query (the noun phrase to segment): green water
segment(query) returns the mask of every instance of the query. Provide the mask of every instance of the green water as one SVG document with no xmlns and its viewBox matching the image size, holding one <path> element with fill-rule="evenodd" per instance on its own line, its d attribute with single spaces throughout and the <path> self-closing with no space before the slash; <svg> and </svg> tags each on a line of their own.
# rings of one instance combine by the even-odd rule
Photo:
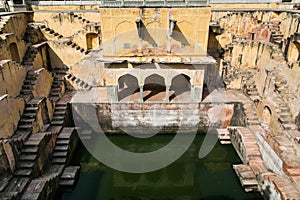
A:
<svg viewBox="0 0 300 200">
<path fill-rule="evenodd" d="M 232 168 L 232 164 L 237 164 L 241 162 L 231 145 L 223 145 L 217 144 L 205 159 L 198 159 L 198 152 L 205 136 L 198 135 L 195 139 L 189 150 L 176 161 L 167 167 L 158 171 L 141 174 L 133 174 L 120 172 L 107 167 L 102 164 L 89 154 L 89 153 L 80 142 L 76 151 L 72 164 L 80 164 L 82 168 L 78 182 L 74 190 L 70 193 L 64 193 L 57 196 L 64 200 L 112 200 L 142 200 L 146 199 L 157 200 L 171 200 L 176 199 L 180 200 L 191 199 L 238 199 L 260 199 L 260 195 L 253 193 L 245 193 L 242 188 Z M 137 152 L 150 151 L 165 145 L 173 138 L 172 136 L 162 135 L 155 136 L 147 139 L 136 139 L 131 136 L 113 136 L 109 137 L 112 142 L 125 149 L 128 146 L 134 147 Z"/>
</svg>

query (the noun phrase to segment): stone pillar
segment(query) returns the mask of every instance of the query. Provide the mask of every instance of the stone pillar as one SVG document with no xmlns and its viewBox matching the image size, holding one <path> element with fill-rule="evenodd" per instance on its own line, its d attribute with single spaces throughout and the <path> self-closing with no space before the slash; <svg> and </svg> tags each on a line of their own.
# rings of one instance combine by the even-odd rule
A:
<svg viewBox="0 0 300 200">
<path fill-rule="evenodd" d="M 169 94 L 170 86 L 166 86 L 166 102 L 169 102 L 169 97 L 170 95 Z"/>
<path fill-rule="evenodd" d="M 202 99 L 202 87 L 192 86 L 191 89 L 191 96 L 192 102 L 200 102 Z"/>
<path fill-rule="evenodd" d="M 142 104 L 143 100 L 143 86 L 140 86 L 140 101 Z"/>
<path fill-rule="evenodd" d="M 118 102 L 118 86 L 109 86 L 111 87 L 107 87 L 108 97 L 111 102 Z"/>
</svg>

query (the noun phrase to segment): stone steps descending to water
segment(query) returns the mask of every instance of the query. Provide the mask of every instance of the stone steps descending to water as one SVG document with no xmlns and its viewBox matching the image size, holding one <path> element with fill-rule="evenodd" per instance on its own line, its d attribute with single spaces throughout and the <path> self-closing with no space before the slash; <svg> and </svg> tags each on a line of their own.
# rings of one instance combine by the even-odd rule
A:
<svg viewBox="0 0 300 200">
<path fill-rule="evenodd" d="M 75 184 L 79 174 L 80 168 L 80 166 L 68 166 L 70 167 L 66 167 L 63 172 L 61 177 L 59 185 L 62 187 L 73 187 Z"/>
<path fill-rule="evenodd" d="M 253 192 L 258 191 L 258 182 L 256 179 L 256 177 L 251 167 L 247 165 L 241 164 L 237 165 L 233 165 L 233 170 L 234 168 L 235 172 L 239 178 L 240 181 L 242 186 L 246 192 Z"/>
</svg>

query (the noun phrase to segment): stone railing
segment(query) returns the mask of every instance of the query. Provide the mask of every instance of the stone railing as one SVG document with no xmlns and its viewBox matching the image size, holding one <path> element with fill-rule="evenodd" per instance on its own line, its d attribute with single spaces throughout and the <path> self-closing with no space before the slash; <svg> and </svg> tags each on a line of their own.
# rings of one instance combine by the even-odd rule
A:
<svg viewBox="0 0 300 200">
<path fill-rule="evenodd" d="M 47 5 L 99 5 L 102 7 L 155 7 L 181 7 L 185 6 L 189 7 L 202 6 L 207 6 L 209 1 L 205 0 L 99 0 L 88 0 L 72 1 L 68 0 L 60 1 L 54 1 L 50 0 L 52 1 L 26 1 L 26 4 L 33 5 L 40 5 L 38 6 Z"/>
</svg>

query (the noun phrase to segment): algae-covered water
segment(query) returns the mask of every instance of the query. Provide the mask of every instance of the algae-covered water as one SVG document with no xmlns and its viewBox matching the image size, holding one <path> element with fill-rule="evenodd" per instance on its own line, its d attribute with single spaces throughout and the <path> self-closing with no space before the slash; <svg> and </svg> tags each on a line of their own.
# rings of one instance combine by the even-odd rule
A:
<svg viewBox="0 0 300 200">
<path fill-rule="evenodd" d="M 80 142 L 75 152 L 74 158 L 71 164 L 78 165 L 82 167 L 77 185 L 71 193 L 64 193 L 56 195 L 63 200 L 142 200 L 146 199 L 157 200 L 162 200 L 209 199 L 234 199 L 238 200 L 247 199 L 260 199 L 260 195 L 256 193 L 245 193 L 239 182 L 239 181 L 232 168 L 232 164 L 242 163 L 231 145 L 222 145 L 218 143 L 208 155 L 203 159 L 198 159 L 198 153 L 204 138 L 203 134 L 195 137 L 195 140 L 188 150 L 176 161 L 167 167 L 157 171 L 140 174 L 134 174 L 121 172 L 105 166 L 98 161 L 86 150 Z M 150 151 L 166 144 L 172 140 L 173 136 L 167 135 L 159 135 L 144 139 L 139 139 L 126 135 L 109 136 L 109 138 L 112 142 L 125 149 L 129 146 L 135 148 L 136 152 Z"/>
</svg>

